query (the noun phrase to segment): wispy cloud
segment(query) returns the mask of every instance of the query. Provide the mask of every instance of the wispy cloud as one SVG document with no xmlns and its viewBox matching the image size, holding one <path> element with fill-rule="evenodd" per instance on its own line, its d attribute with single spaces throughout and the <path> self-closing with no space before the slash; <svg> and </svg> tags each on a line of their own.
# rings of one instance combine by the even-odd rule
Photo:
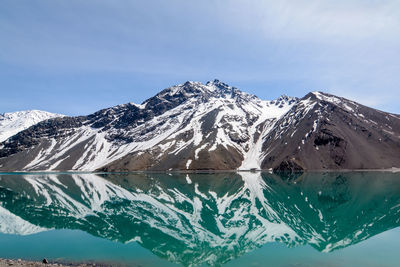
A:
<svg viewBox="0 0 400 267">
<path fill-rule="evenodd" d="M 155 80 L 166 82 L 183 81 L 189 79 L 202 81 L 216 77 L 241 86 L 264 98 L 270 98 L 282 93 L 300 96 L 311 90 L 323 90 L 347 96 L 379 108 L 400 112 L 400 107 L 395 110 L 394 100 L 400 97 L 400 63 L 400 1 L 355 0 L 345 1 L 292 0 L 272 1 L 253 0 L 211 1 L 156 0 L 148 1 L 22 1 L 3 0 L 0 4 L 0 74 L 4 87 L 12 87 L 27 91 L 29 86 L 15 81 L 17 76 L 29 80 L 30 87 L 43 86 L 43 79 L 57 75 L 60 81 L 66 76 L 76 92 L 84 96 L 87 85 L 97 86 L 97 81 L 89 80 L 83 85 L 79 79 L 72 83 L 70 77 L 74 75 L 101 76 L 120 84 L 120 75 L 132 75 L 132 88 L 139 85 L 148 88 L 155 85 Z M 160 88 L 131 93 L 132 100 L 139 102 Z M 120 94 L 127 94 L 124 88 Z"/>
</svg>

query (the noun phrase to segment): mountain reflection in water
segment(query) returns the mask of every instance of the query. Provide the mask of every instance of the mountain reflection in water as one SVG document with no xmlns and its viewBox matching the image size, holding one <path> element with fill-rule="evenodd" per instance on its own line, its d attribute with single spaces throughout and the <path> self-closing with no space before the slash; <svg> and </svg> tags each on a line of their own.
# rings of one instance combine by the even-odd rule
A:
<svg viewBox="0 0 400 267">
<path fill-rule="evenodd" d="M 124 243 L 135 241 L 158 256 L 186 266 L 192 266 L 200 264 L 221 265 L 269 242 L 280 242 L 290 247 L 308 244 L 322 252 L 329 252 L 355 244 L 385 231 L 400 226 L 400 175 L 395 173 L 362 172 L 340 173 L 310 173 L 280 176 L 273 173 L 238 173 L 197 174 L 52 174 L 0 175 L 0 232 L 23 235 L 54 229 L 78 229 L 99 237 Z"/>
</svg>

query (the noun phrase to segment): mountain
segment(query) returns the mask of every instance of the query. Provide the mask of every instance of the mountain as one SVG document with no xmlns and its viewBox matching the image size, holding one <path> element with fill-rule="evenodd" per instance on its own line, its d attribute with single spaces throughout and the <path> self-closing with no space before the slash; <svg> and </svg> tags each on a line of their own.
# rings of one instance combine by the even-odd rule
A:
<svg viewBox="0 0 400 267">
<path fill-rule="evenodd" d="M 238 169 L 242 170 L 259 169 L 292 170 L 351 169 L 376 169 L 400 167 L 400 116 L 375 110 L 346 99 L 319 92 L 310 93 L 301 99 L 284 96 L 272 101 L 262 100 L 255 96 L 241 91 L 218 80 L 205 83 L 189 82 L 168 88 L 139 105 L 131 103 L 104 109 L 87 116 L 57 118 L 38 123 L 3 142 L 0 146 L 0 171 L 35 170 L 129 171 L 138 170 L 164 171 L 169 170 L 217 170 Z"/>
<path fill-rule="evenodd" d="M 35 110 L 29 110 L 25 111 L 21 111 L 9 113 L 0 114 L 0 142 L 2 142 L 21 131 L 25 130 L 31 126 L 45 120 L 57 117 L 62 117 L 63 115 L 51 113 L 45 111 Z"/>
<path fill-rule="evenodd" d="M 288 112 L 276 123 L 276 127 L 268 133 L 268 137 L 264 138 L 263 149 L 264 153 L 263 157 L 262 168 L 272 167 L 277 170 L 298 169 L 314 170 L 329 169 L 376 169 L 400 167 L 400 116 L 373 109 L 343 98 L 320 92 L 314 92 L 306 95 Z"/>
<path fill-rule="evenodd" d="M 0 229 L 3 233 L 31 234 L 48 229 L 78 229 L 102 238 L 124 243 L 135 241 L 158 256 L 186 266 L 193 266 L 207 263 L 211 266 L 218 266 L 273 241 L 280 242 L 289 247 L 309 245 L 322 252 L 329 252 L 350 246 L 400 225 L 400 204 L 398 196 L 400 182 L 398 174 L 386 172 L 378 176 L 374 173 L 310 173 L 289 177 L 266 173 L 236 173 L 207 175 L 201 174 L 124 174 L 120 175 L 66 174 L 0 175 L 0 215 L 5 214 L 14 220 L 5 220 Z"/>
</svg>

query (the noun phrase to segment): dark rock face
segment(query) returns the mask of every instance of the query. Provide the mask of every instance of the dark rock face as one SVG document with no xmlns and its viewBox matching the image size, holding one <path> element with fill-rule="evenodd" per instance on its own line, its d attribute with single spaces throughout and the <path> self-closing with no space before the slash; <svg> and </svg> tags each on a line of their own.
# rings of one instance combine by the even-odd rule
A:
<svg viewBox="0 0 400 267">
<path fill-rule="evenodd" d="M 293 160 L 285 160 L 281 162 L 280 165 L 274 168 L 274 171 L 279 172 L 300 172 L 304 170 L 304 169 Z"/>
<path fill-rule="evenodd" d="M 338 147 L 346 141 L 341 138 L 336 136 L 334 136 L 329 130 L 325 129 L 322 129 L 320 133 L 314 140 L 314 145 L 317 146 L 325 146 L 329 145 L 334 147 Z"/>
<path fill-rule="evenodd" d="M 104 109 L 87 116 L 56 118 L 41 122 L 17 134 L 0 144 L 0 171 L 35 170 L 93 170 L 114 171 L 149 170 L 159 171 L 172 170 L 190 170 L 269 169 L 294 172 L 303 170 L 344 169 L 376 169 L 400 167 L 400 116 L 375 110 L 346 99 L 318 92 L 310 93 L 301 99 L 284 96 L 272 101 L 264 101 L 253 95 L 245 93 L 218 80 L 213 80 L 204 85 L 197 82 L 189 82 L 165 89 L 140 105 L 130 103 Z"/>
<path fill-rule="evenodd" d="M 42 139 L 47 137 L 62 138 L 67 138 L 71 131 L 76 128 L 81 126 L 83 121 L 85 117 L 64 117 L 60 118 L 56 118 L 44 121 L 37 124 L 13 136 L 8 140 L 3 143 L 3 147 L 0 151 L 0 158 L 4 158 L 22 151 L 26 149 L 31 148 L 39 144 Z"/>
</svg>

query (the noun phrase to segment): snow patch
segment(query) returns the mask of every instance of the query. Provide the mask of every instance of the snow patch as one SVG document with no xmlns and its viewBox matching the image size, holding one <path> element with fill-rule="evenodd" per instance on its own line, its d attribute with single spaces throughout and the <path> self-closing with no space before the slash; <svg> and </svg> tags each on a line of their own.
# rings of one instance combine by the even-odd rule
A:
<svg viewBox="0 0 400 267">
<path fill-rule="evenodd" d="M 189 168 L 192 162 L 192 159 L 189 159 L 186 163 L 186 169 L 190 169 Z"/>
</svg>

